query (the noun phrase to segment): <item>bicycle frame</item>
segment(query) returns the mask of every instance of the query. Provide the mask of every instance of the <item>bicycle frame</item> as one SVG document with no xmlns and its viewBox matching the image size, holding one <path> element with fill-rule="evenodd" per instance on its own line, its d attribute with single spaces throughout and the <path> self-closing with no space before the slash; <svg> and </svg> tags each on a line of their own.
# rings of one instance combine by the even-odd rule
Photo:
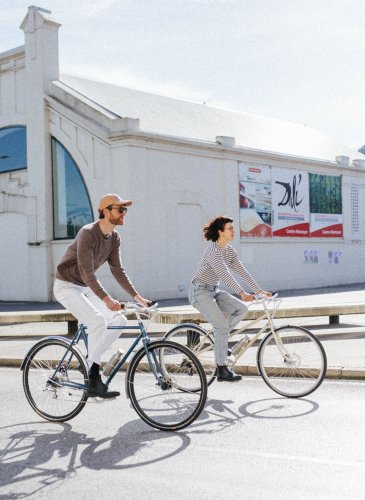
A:
<svg viewBox="0 0 365 500">
<path fill-rule="evenodd" d="M 258 297 L 255 302 L 262 304 L 264 309 L 263 314 L 256 319 L 252 320 L 247 324 L 230 334 L 230 337 L 234 335 L 243 333 L 254 325 L 263 320 L 266 320 L 264 326 L 255 334 L 235 357 L 233 364 L 235 364 L 241 357 L 259 338 L 262 333 L 271 331 L 274 337 L 279 350 L 282 356 L 287 359 L 288 358 L 288 354 L 284 346 L 280 337 L 276 334 L 273 319 L 277 309 L 281 301 L 281 299 L 274 297 L 273 299 L 269 299 Z M 210 349 L 209 346 L 205 348 L 199 349 L 199 353 L 201 354 Z M 274 308 L 269 309 L 268 302 L 274 303 Z M 207 332 L 207 336 L 211 334 Z"/>
<path fill-rule="evenodd" d="M 276 298 L 269 300 L 262 298 L 260 298 L 255 302 L 263 304 L 264 311 L 262 315 L 258 318 L 250 321 L 250 322 L 231 334 L 232 335 L 240 334 L 244 332 L 260 321 L 266 320 L 265 325 L 255 334 L 238 354 L 235 360 L 236 363 L 240 358 L 256 341 L 260 336 L 260 335 L 266 331 L 271 331 L 274 337 L 279 350 L 282 355 L 287 359 L 287 354 L 284 346 L 281 339 L 275 332 L 275 328 L 273 323 L 273 319 L 276 313 L 276 311 L 281 301 L 281 299 Z M 268 306 L 268 302 L 274 303 L 274 307 L 270 310 Z"/>
<path fill-rule="evenodd" d="M 123 315 L 118 319 L 107 329 L 124 331 L 137 330 L 126 353 L 115 354 L 106 365 L 106 382 L 102 386 L 102 392 L 94 391 L 91 383 L 84 345 L 91 356 L 90 343 L 85 325 L 81 324 L 71 339 L 59 336 L 49 336 L 34 344 L 26 355 L 21 368 L 23 372 L 23 386 L 27 400 L 35 412 L 47 420 L 55 422 L 63 422 L 75 417 L 84 409 L 86 403 L 99 395 L 104 401 L 113 399 L 120 394 L 116 391 L 107 394 L 106 386 L 112 381 L 120 368 L 126 368 L 125 381 L 125 393 L 135 411 L 144 422 L 159 430 L 180 430 L 191 424 L 202 413 L 207 397 L 207 382 L 204 370 L 198 359 L 187 347 L 161 339 L 151 340 L 147 333 L 149 323 L 157 312 L 157 303 L 146 307 L 136 303 L 127 303 L 123 313 L 135 321 L 124 324 Z M 89 357 L 90 364 L 94 361 Z M 128 316 L 133 312 L 133 317 Z"/>
<path fill-rule="evenodd" d="M 245 322 L 242 327 L 230 333 L 231 342 L 225 347 L 228 351 L 226 357 L 226 363 L 229 368 L 238 370 L 240 374 L 259 374 L 270 388 L 279 394 L 286 397 L 302 397 L 311 393 L 319 387 L 325 376 L 327 363 L 326 354 L 321 344 L 314 334 L 305 328 L 298 326 L 286 325 L 275 327 L 274 322 L 274 317 L 281 301 L 275 294 L 274 297 L 256 296 L 256 302 L 264 309 L 257 311 L 256 318 Z M 165 335 L 165 339 L 178 342 L 192 350 L 200 360 L 203 367 L 209 386 L 217 376 L 217 366 L 214 345 L 214 330 L 191 323 L 182 323 L 174 327 Z M 248 364 L 240 364 L 240 358 L 253 346 L 252 357 L 248 355 Z M 249 332 L 237 341 L 232 335 Z M 256 369 L 251 365 L 256 356 Z"/>
<path fill-rule="evenodd" d="M 142 341 L 142 342 L 150 368 L 154 375 L 158 383 L 160 383 L 160 379 L 163 375 L 163 371 L 157 358 L 154 352 L 151 355 L 148 349 L 148 346 L 151 341 L 142 320 L 140 312 L 134 308 L 133 312 L 136 314 L 138 325 L 112 326 L 108 326 L 107 330 L 139 330 L 140 332 L 138 336 L 110 373 L 105 383 L 109 385 L 121 367 L 127 360 L 138 344 Z M 71 348 L 78 348 L 78 343 L 82 340 L 88 350 L 88 336 L 86 332 L 87 326 L 80 324 L 75 335 L 70 342 L 69 347 L 52 375 L 52 379 L 54 378 L 68 355 L 70 352 Z M 73 388 L 84 390 L 86 385 L 69 382 L 64 382 L 63 385 Z M 127 397 L 129 397 L 128 390 L 126 390 Z M 72 356 L 72 352 L 69 361 L 70 363 Z M 24 359 L 23 364 L 24 366 L 25 361 Z"/>
</svg>

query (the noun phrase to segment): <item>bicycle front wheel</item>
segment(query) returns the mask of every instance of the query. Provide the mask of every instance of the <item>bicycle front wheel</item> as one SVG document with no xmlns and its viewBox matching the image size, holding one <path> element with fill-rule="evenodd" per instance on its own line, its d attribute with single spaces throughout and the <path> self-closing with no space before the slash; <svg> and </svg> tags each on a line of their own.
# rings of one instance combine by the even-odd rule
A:
<svg viewBox="0 0 365 500">
<path fill-rule="evenodd" d="M 319 340 L 309 331 L 302 327 L 286 326 L 275 329 L 275 334 L 269 333 L 263 340 L 259 347 L 257 355 L 257 360 L 259 371 L 264 380 L 269 387 L 280 395 L 293 398 L 302 397 L 311 393 L 319 387 L 325 376 L 327 365 L 326 355 L 323 347 Z"/>
<path fill-rule="evenodd" d="M 163 340 L 152 342 L 148 345 L 146 353 L 145 347 L 137 352 L 130 364 L 127 374 L 127 390 L 134 408 L 140 417 L 148 424 L 160 430 L 178 430 L 187 427 L 199 416 L 204 407 L 207 396 L 207 384 L 204 371 L 199 361 L 193 353 L 185 347 L 176 343 Z"/>
<path fill-rule="evenodd" d="M 203 367 L 206 377 L 208 386 L 213 382 L 216 376 L 216 371 L 217 371 L 214 352 L 214 343 L 213 339 L 209 333 L 201 327 L 191 324 L 185 323 L 187 324 L 181 324 L 173 328 L 165 335 L 164 339 L 173 341 L 189 348 L 198 358 Z"/>
<path fill-rule="evenodd" d="M 82 355 L 77 349 L 71 348 L 68 339 L 55 338 L 44 340 L 35 345 L 28 354 L 23 365 L 23 385 L 26 397 L 31 406 L 37 414 L 48 420 L 57 422 L 69 420 L 77 415 L 83 409 L 87 399 L 86 386 L 88 379 L 88 370 L 87 365 Z"/>
</svg>

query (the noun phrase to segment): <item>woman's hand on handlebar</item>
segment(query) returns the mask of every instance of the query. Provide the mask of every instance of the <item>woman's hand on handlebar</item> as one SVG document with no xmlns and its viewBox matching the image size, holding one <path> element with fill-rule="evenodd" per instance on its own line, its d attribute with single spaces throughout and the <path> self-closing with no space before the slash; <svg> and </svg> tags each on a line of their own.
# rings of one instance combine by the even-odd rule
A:
<svg viewBox="0 0 365 500">
<path fill-rule="evenodd" d="M 247 292 L 241 291 L 240 294 L 241 300 L 245 302 L 251 302 L 255 301 L 256 297 L 256 295 L 245 293 Z M 265 290 L 260 290 L 257 295 L 258 296 L 264 296 L 269 298 L 273 296 L 274 295 L 270 292 L 264 291 Z"/>
<path fill-rule="evenodd" d="M 249 294 L 243 291 L 241 291 L 240 294 L 241 300 L 245 302 L 251 302 L 255 300 L 255 296 L 251 294 Z"/>
</svg>

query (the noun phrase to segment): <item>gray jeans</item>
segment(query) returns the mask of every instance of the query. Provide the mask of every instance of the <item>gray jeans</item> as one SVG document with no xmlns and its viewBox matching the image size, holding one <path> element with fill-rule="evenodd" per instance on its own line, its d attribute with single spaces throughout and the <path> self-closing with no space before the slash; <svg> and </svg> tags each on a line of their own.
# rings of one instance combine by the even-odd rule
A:
<svg viewBox="0 0 365 500">
<path fill-rule="evenodd" d="M 201 312 L 207 321 L 213 326 L 214 342 L 214 352 L 217 365 L 221 366 L 227 364 L 228 338 L 230 332 L 247 314 L 248 308 L 242 301 L 232 296 L 232 295 L 213 286 L 207 285 L 195 279 L 190 287 L 189 296 L 189 300 L 190 304 Z"/>
</svg>

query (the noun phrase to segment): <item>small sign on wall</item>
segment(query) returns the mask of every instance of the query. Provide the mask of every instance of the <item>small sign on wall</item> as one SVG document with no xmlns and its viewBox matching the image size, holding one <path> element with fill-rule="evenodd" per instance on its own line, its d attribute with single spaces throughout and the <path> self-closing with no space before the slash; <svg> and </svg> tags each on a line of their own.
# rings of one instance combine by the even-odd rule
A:
<svg viewBox="0 0 365 500">
<path fill-rule="evenodd" d="M 317 264 L 319 263 L 319 259 L 318 250 L 304 250 L 304 263 L 307 264 Z"/>
<path fill-rule="evenodd" d="M 331 264 L 339 264 L 343 253 L 342 251 L 335 251 L 329 250 L 328 253 L 328 263 Z"/>
</svg>

